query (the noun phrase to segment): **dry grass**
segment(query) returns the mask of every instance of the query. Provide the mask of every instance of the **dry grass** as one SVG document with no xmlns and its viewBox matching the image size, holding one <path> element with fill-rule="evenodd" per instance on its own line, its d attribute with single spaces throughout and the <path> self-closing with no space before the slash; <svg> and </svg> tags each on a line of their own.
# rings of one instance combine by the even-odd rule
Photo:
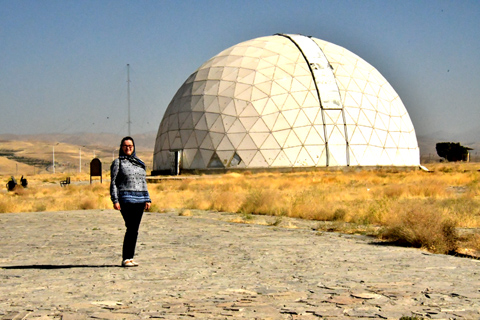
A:
<svg viewBox="0 0 480 320">
<path fill-rule="evenodd" d="M 60 187 L 59 181 L 64 180 L 65 176 L 59 174 L 53 175 L 44 174 L 31 177 L 26 177 L 30 183 L 27 189 L 17 186 L 13 192 L 0 193 L 0 213 L 11 212 L 30 212 L 51 211 L 72 210 L 105 209 L 111 207 L 109 196 L 108 183 L 101 184 L 97 182 L 92 185 L 88 184 L 89 178 L 86 174 L 76 177 L 72 177 L 72 184 L 64 188 Z M 74 182 L 81 182 L 81 185 L 74 184 Z M 9 177 L 4 177 L 5 182 Z"/>
<path fill-rule="evenodd" d="M 438 253 L 448 253 L 455 252 L 457 248 L 458 235 L 456 231 L 457 222 L 453 220 L 452 216 L 448 214 L 448 210 L 438 211 L 441 209 L 433 203 L 417 203 L 404 206 L 399 206 L 391 216 L 391 220 L 388 221 L 384 230 L 380 233 L 380 237 L 394 242 L 401 245 L 411 246 L 419 248 L 424 248 L 430 251 Z"/>
<path fill-rule="evenodd" d="M 214 176 L 194 176 L 179 180 L 162 180 L 158 183 L 148 185 L 153 202 L 152 211 L 163 212 L 172 209 L 180 210 L 182 215 L 188 215 L 190 209 L 209 210 L 240 213 L 242 222 L 248 222 L 251 215 L 269 215 L 278 217 L 278 222 L 283 217 L 293 217 L 321 221 L 331 221 L 337 223 L 339 230 L 372 234 L 399 243 L 427 249 L 434 252 L 448 252 L 456 249 L 463 250 L 468 246 L 470 250 L 480 251 L 480 236 L 476 233 L 467 237 L 456 235 L 455 228 L 480 228 L 480 174 L 477 170 L 480 165 L 475 163 L 430 164 L 431 173 L 418 170 L 406 171 L 391 169 L 336 171 L 331 170 L 289 173 L 236 173 Z M 28 177 L 30 188 L 0 193 L 0 212 L 47 211 L 111 208 L 108 186 L 108 173 L 104 178 L 104 183 L 89 184 L 89 175 L 72 175 L 72 184 L 61 189 L 58 182 L 66 178 L 65 174 L 47 174 Z M 8 181 L 8 176 L 4 176 L 4 182 Z"/>
</svg>

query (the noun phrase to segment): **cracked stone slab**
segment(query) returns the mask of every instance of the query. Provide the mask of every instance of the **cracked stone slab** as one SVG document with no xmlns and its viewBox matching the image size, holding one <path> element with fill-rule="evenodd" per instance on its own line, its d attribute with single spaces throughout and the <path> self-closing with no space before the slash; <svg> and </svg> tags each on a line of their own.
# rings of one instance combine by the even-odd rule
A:
<svg viewBox="0 0 480 320">
<path fill-rule="evenodd" d="M 176 212 L 162 213 L 146 213 L 140 229 L 136 258 L 140 263 L 139 268 L 120 268 L 124 224 L 120 214 L 113 210 L 72 211 L 0 214 L 0 320 L 33 319 L 79 320 L 84 319 L 214 319 L 313 319 L 317 318 L 346 319 L 394 319 L 414 315 L 438 319 L 480 319 L 480 261 L 456 257 L 426 253 L 417 249 L 378 245 L 370 237 L 314 231 L 315 222 L 285 218 L 286 228 L 275 226 L 237 223 L 239 215 L 214 212 L 196 211 L 189 217 L 179 216 Z"/>
</svg>

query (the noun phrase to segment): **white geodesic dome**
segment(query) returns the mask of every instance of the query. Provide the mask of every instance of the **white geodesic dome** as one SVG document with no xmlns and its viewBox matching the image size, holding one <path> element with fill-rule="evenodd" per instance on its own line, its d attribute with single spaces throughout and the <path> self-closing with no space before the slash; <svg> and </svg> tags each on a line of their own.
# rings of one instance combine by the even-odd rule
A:
<svg viewBox="0 0 480 320">
<path fill-rule="evenodd" d="M 246 41 L 226 49 L 206 62 L 187 79 L 177 92 L 170 103 L 159 126 L 154 153 L 154 173 L 167 173 L 173 170 L 244 169 L 343 166 L 419 166 L 419 150 L 414 128 L 406 109 L 398 95 L 385 78 L 372 66 L 353 53 L 337 45 L 311 37 L 280 34 Z"/>
</svg>

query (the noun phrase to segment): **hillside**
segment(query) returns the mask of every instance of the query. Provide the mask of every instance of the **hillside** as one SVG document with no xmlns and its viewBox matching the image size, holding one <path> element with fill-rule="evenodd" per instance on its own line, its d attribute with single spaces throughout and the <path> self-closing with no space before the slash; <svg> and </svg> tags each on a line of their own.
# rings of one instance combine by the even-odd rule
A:
<svg viewBox="0 0 480 320">
<path fill-rule="evenodd" d="M 89 170 L 89 163 L 92 158 L 97 157 L 102 161 L 104 170 L 108 170 L 110 163 L 117 155 L 119 143 L 123 136 L 106 133 L 79 133 L 75 134 L 55 134 L 21 135 L 4 134 L 0 135 L 0 175 L 45 173 L 53 171 L 52 162 L 55 156 L 55 172 L 78 172 L 81 160 L 82 171 Z M 451 134 L 444 132 L 438 132 L 424 136 L 417 136 L 420 149 L 422 163 L 438 162 L 440 159 L 436 153 L 435 146 L 437 142 L 459 142 L 463 145 L 474 149 L 471 153 L 471 161 L 480 161 L 480 143 L 478 138 L 480 134 L 477 130 L 460 135 Z M 147 163 L 148 170 L 152 170 L 154 143 L 155 145 L 156 132 L 143 133 L 145 134 L 134 135 L 138 155 Z"/>
<path fill-rule="evenodd" d="M 109 169 L 110 163 L 118 154 L 118 146 L 122 137 L 111 134 L 52 134 L 50 135 L 0 135 L 0 175 L 29 175 L 48 172 L 53 172 L 52 160 L 55 160 L 55 172 L 63 172 L 67 173 L 78 172 L 81 164 L 81 171 L 89 171 L 89 163 L 95 156 L 102 161 L 104 171 Z M 135 137 L 137 155 L 145 161 L 149 171 L 152 167 L 153 159 L 154 134 L 143 134 Z"/>
</svg>

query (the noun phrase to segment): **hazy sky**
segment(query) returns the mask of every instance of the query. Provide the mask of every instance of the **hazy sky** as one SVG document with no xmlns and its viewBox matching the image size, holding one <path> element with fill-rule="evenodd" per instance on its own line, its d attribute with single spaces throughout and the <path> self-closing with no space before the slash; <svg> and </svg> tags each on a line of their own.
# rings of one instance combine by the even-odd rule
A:
<svg viewBox="0 0 480 320">
<path fill-rule="evenodd" d="M 148 1 L 30 0 L 0 0 L 0 133 L 61 133 L 90 132 L 127 133 L 127 64 L 130 64 L 131 118 L 131 134 L 156 131 L 166 108 L 178 88 L 201 64 L 221 51 L 240 42 L 277 33 L 297 33 L 322 39 L 344 47 L 361 57 L 380 71 L 399 94 L 411 117 L 418 136 L 442 130 L 454 133 L 476 129 L 480 120 L 480 1 L 405 1 L 324 1 L 280 0 L 270 1 L 224 0 L 212 1 L 196 0 Z"/>
</svg>

